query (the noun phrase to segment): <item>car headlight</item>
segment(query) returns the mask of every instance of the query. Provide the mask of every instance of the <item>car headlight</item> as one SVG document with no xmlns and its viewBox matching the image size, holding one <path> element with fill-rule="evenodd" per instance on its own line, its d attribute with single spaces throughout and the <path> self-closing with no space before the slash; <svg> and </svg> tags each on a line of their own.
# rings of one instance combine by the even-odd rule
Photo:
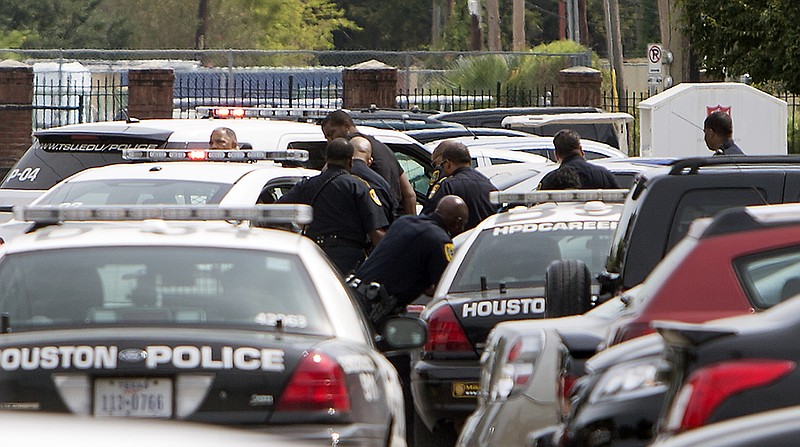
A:
<svg viewBox="0 0 800 447">
<path fill-rule="evenodd" d="M 658 357 L 624 363 L 610 368 L 601 377 L 592 391 L 589 402 L 593 403 L 613 400 L 630 399 L 654 394 L 665 391 L 667 386 L 661 379 L 660 369 L 662 365 L 662 359 Z"/>
</svg>

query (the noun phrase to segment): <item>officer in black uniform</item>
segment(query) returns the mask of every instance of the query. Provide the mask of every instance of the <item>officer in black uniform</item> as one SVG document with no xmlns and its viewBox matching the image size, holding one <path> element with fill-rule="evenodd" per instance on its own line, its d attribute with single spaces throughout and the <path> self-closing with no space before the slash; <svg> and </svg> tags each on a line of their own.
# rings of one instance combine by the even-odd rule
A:
<svg viewBox="0 0 800 447">
<path fill-rule="evenodd" d="M 469 210 L 469 219 L 465 227 L 467 230 L 473 228 L 485 218 L 496 213 L 497 209 L 489 200 L 489 192 L 497 189 L 486 176 L 471 168 L 471 157 L 468 149 L 463 143 L 452 140 L 446 140 L 439 144 L 434 152 L 441 150 L 441 174 L 445 177 L 431 189 L 432 194 L 423 207 L 421 214 L 427 214 L 433 211 L 441 198 L 447 195 L 457 195 L 463 199 Z"/>
<path fill-rule="evenodd" d="M 400 207 L 396 210 L 395 215 L 416 214 L 416 194 L 407 176 L 398 161 L 393 151 L 387 146 L 373 137 L 359 132 L 350 116 L 342 110 L 337 110 L 327 115 L 321 123 L 323 134 L 329 142 L 335 138 L 361 136 L 365 138 L 370 142 L 372 149 L 373 162 L 370 168 L 381 175 L 390 185 L 391 191 Z"/>
<path fill-rule="evenodd" d="M 304 234 L 316 242 L 328 256 L 344 276 L 349 273 L 366 258 L 367 236 L 374 246 L 378 244 L 388 224 L 380 202 L 375 194 L 364 181 L 350 174 L 353 154 L 353 147 L 347 139 L 334 139 L 326 148 L 326 167 L 320 175 L 301 181 L 278 200 L 282 203 L 299 203 L 311 205 L 313 209 L 313 221 L 306 228 Z"/>
<path fill-rule="evenodd" d="M 390 224 L 394 220 L 395 212 L 398 207 L 397 201 L 390 191 L 390 187 L 384 178 L 370 168 L 373 160 L 371 145 L 367 139 L 359 136 L 349 139 L 354 149 L 353 163 L 351 173 L 367 182 L 375 192 L 382 205 L 382 208 Z"/>
<path fill-rule="evenodd" d="M 715 155 L 745 155 L 742 149 L 733 141 L 733 125 L 731 117 L 728 113 L 718 110 L 708 115 L 704 122 L 704 139 L 709 150 L 713 151 Z"/>
<path fill-rule="evenodd" d="M 416 216 L 401 216 L 388 230 L 385 237 L 363 264 L 357 269 L 349 284 L 360 294 L 362 303 L 376 328 L 380 329 L 381 323 L 387 316 L 398 313 L 422 294 L 431 295 L 445 268 L 453 255 L 452 237 L 462 232 L 469 215 L 467 204 L 458 196 L 450 195 L 442 198 L 433 213 Z"/>
<path fill-rule="evenodd" d="M 580 136 L 576 131 L 569 129 L 562 129 L 556 133 L 553 140 L 555 148 L 555 155 L 560 164 L 558 169 L 550 172 L 543 177 L 538 187 L 539 190 L 564 189 L 558 178 L 557 170 L 569 167 L 576 172 L 580 180 L 580 189 L 619 189 L 620 187 L 616 179 L 610 171 L 602 166 L 586 162 L 580 141 Z"/>
</svg>

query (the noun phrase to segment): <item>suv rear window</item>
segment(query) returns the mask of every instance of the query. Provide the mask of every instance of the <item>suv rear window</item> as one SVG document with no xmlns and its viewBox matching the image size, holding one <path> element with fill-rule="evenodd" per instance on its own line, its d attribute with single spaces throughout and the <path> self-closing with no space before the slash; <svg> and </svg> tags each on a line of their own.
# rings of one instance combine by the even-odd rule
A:
<svg viewBox="0 0 800 447">
<path fill-rule="evenodd" d="M 136 326 L 232 326 L 263 330 L 276 327 L 281 319 L 284 331 L 320 334 L 330 334 L 330 326 L 316 290 L 303 264 L 296 255 L 253 250 L 202 247 L 132 246 L 128 247 L 84 247 L 71 249 L 45 250 L 7 255 L 0 264 L 0 312 L 8 312 L 13 331 L 37 330 L 61 327 Z"/>
<path fill-rule="evenodd" d="M 53 141 L 44 141 L 36 140 L 15 165 L 7 174 L 0 185 L 0 189 L 41 190 L 48 189 L 60 181 L 84 169 L 112 164 L 125 162 L 121 156 L 121 148 L 161 148 L 163 144 L 150 139 L 112 138 L 104 138 L 101 140 L 80 142 L 59 140 Z"/>
</svg>

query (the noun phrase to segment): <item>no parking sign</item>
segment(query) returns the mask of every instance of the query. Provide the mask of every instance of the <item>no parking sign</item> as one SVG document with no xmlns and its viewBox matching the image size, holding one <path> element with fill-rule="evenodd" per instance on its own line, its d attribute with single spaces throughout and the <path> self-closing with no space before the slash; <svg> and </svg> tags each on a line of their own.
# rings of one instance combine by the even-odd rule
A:
<svg viewBox="0 0 800 447">
<path fill-rule="evenodd" d="M 653 75 L 662 75 L 662 60 L 663 52 L 660 44 L 648 44 L 647 50 L 648 68 L 648 74 Z"/>
</svg>

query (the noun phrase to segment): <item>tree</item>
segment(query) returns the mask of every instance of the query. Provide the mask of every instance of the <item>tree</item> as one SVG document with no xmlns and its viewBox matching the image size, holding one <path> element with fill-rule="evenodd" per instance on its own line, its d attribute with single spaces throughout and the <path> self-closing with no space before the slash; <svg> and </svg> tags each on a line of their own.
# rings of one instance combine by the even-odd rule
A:
<svg viewBox="0 0 800 447">
<path fill-rule="evenodd" d="M 748 72 L 756 83 L 778 82 L 791 92 L 800 92 L 800 60 L 795 56 L 800 49 L 800 28 L 796 27 L 800 19 L 800 2 L 794 0 L 696 0 L 680 0 L 684 21 L 691 45 L 691 50 L 698 68 L 706 70 L 707 75 L 719 79 L 740 76 Z"/>
<path fill-rule="evenodd" d="M 347 28 L 342 28 L 334 32 L 334 41 L 337 49 L 382 50 L 419 50 L 429 48 L 432 38 L 431 31 L 433 6 L 431 0 L 410 0 L 387 2 L 383 2 L 372 0 L 335 0 L 336 4 L 344 11 L 345 17 L 356 24 L 359 29 Z"/>
</svg>

